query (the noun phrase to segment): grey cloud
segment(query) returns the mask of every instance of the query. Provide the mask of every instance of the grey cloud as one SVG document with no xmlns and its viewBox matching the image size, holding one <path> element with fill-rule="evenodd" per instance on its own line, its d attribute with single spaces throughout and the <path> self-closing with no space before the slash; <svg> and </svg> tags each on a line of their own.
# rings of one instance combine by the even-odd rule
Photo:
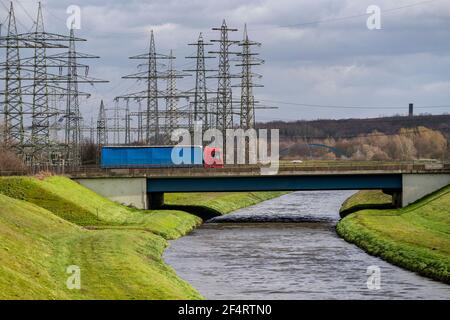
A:
<svg viewBox="0 0 450 320">
<path fill-rule="evenodd" d="M 389 9 L 417 2 L 416 0 L 308 0 L 232 0 L 228 1 L 210 0 L 158 0 L 146 1 L 92 0 L 46 0 L 44 6 L 48 31 L 65 32 L 66 7 L 77 3 L 82 9 L 82 28 L 78 35 L 88 39 L 87 43 L 79 44 L 80 51 L 98 54 L 103 58 L 92 63 L 92 74 L 112 80 L 110 84 L 96 86 L 92 97 L 83 108 L 89 114 L 93 114 L 100 99 L 104 99 L 111 105 L 113 95 L 130 87 L 134 82 L 119 79 L 123 75 L 134 72 L 135 64 L 126 57 L 146 51 L 148 44 L 149 29 L 155 29 L 158 52 L 166 53 L 173 48 L 178 58 L 176 63 L 181 66 L 188 64 L 183 57 L 193 52 L 186 44 L 195 40 L 201 31 L 208 40 L 218 35 L 210 28 L 219 25 L 224 17 L 231 26 L 241 29 L 247 21 L 251 37 L 263 44 L 260 51 L 267 63 L 258 70 L 263 76 L 264 88 L 255 90 L 258 97 L 267 100 L 276 100 L 315 104 L 385 106 L 405 106 L 405 110 L 366 110 L 305 108 L 281 105 L 279 110 L 260 110 L 257 115 L 260 120 L 277 119 L 372 116 L 405 111 L 409 102 L 425 105 L 450 105 L 450 40 L 450 1 L 439 0 L 410 8 L 389 12 L 382 15 L 383 30 L 369 31 L 366 27 L 366 17 L 361 16 L 342 20 L 338 18 L 364 14 L 368 5 L 377 4 L 383 9 Z M 31 27 L 31 21 L 20 7 L 16 5 L 18 19 Z M 21 0 L 26 9 L 34 15 L 37 1 Z M 315 21 L 324 21 L 318 24 L 309 24 L 288 28 L 280 26 L 300 24 Z M 193 85 L 190 79 L 179 82 L 185 89 Z M 240 39 L 242 35 L 240 30 L 231 36 L 235 39 Z M 442 113 L 445 109 L 431 109 L 427 111 Z M 0 12 L 0 19 L 4 19 L 6 12 Z M 213 88 L 216 82 L 212 81 L 208 84 Z"/>
</svg>

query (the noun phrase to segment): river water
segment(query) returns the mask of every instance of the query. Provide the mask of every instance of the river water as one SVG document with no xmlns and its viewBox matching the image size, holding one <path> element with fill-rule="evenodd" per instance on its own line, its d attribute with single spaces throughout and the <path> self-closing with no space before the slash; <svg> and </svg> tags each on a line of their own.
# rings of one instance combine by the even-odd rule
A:
<svg viewBox="0 0 450 320">
<path fill-rule="evenodd" d="M 164 255 L 165 261 L 174 268 L 179 276 L 187 281 L 208 299 L 450 299 L 450 286 L 420 276 L 392 265 L 378 258 L 370 256 L 354 245 L 346 243 L 335 234 L 335 226 L 339 219 L 338 211 L 342 202 L 355 191 L 321 191 L 319 192 L 297 192 L 264 202 L 209 221 L 188 235 L 173 242 Z M 373 268 L 379 267 L 379 288 L 375 285 L 368 289 L 368 267 Z"/>
</svg>

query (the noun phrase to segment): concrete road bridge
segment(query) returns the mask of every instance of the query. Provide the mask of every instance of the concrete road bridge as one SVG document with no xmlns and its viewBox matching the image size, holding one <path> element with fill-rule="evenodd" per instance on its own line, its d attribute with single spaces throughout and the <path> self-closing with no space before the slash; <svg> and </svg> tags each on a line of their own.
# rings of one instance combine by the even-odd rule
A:
<svg viewBox="0 0 450 320">
<path fill-rule="evenodd" d="M 277 174 L 273 175 L 261 175 L 261 166 L 234 166 L 222 168 L 204 168 L 200 167 L 188 168 L 116 169 L 87 168 L 67 174 L 73 179 L 92 190 L 114 201 L 144 209 L 153 209 L 164 205 L 164 193 L 181 192 L 233 192 L 256 191 L 291 191 L 314 190 L 381 190 L 393 196 L 393 204 L 398 207 L 405 206 L 445 186 L 450 184 L 450 165 L 437 163 L 354 163 L 350 162 L 344 163 L 335 163 L 297 164 L 281 165 Z"/>
</svg>

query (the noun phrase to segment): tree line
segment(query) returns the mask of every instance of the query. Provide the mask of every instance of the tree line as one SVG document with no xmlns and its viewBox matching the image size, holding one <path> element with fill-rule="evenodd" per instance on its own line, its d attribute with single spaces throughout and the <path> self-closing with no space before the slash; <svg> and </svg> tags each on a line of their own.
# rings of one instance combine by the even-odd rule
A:
<svg viewBox="0 0 450 320">
<path fill-rule="evenodd" d="M 387 161 L 388 160 L 405 160 L 428 159 L 446 160 L 450 159 L 449 139 L 442 132 L 422 126 L 412 128 L 401 128 L 396 134 L 387 134 L 375 130 L 367 135 L 361 134 L 355 137 L 337 138 L 332 137 L 311 139 L 294 137 L 290 138 L 285 136 L 280 143 L 281 156 L 285 159 L 292 159 L 296 158 L 305 159 L 323 159 L 327 160 L 338 159 L 365 160 Z"/>
</svg>

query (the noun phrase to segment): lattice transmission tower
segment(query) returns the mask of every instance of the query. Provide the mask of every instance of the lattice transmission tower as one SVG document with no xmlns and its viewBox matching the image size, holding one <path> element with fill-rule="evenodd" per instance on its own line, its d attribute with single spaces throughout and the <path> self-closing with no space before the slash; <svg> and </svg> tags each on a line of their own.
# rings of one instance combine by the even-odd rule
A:
<svg viewBox="0 0 450 320">
<path fill-rule="evenodd" d="M 106 112 L 103 100 L 101 100 L 99 111 L 97 119 L 97 143 L 100 147 L 104 145 L 108 144 L 108 138 L 107 125 Z"/>
<path fill-rule="evenodd" d="M 69 34 L 69 47 L 67 52 L 49 56 L 53 59 L 61 61 L 60 68 L 65 67 L 67 70 L 66 79 L 67 83 L 65 95 L 66 96 L 65 115 L 65 126 L 64 139 L 66 147 L 66 153 L 65 158 L 69 165 L 78 166 L 81 164 L 81 145 L 82 139 L 81 128 L 81 124 L 83 120 L 80 109 L 80 97 L 90 98 L 90 94 L 79 91 L 79 84 L 85 84 L 106 83 L 107 81 L 93 78 L 88 76 L 89 70 L 88 65 L 78 63 L 77 61 L 81 59 L 98 59 L 98 56 L 77 52 L 75 43 L 76 41 L 74 28 L 72 27 Z M 79 69 L 84 69 L 81 75 Z"/>
<path fill-rule="evenodd" d="M 50 130 L 50 118 L 52 115 L 49 108 L 49 90 L 48 86 L 49 82 L 47 71 L 47 54 L 46 52 L 47 46 L 43 46 L 37 43 L 43 43 L 46 39 L 47 35 L 44 29 L 44 24 L 41 4 L 39 3 L 36 23 L 34 33 L 30 34 L 34 39 L 36 45 L 34 51 L 34 71 L 32 105 L 32 129 L 31 136 L 32 154 L 31 153 L 33 163 L 50 162 L 51 155 Z"/>
<path fill-rule="evenodd" d="M 197 122 L 201 122 L 205 131 L 211 127 L 209 126 L 215 126 L 215 123 L 211 123 L 211 111 L 208 107 L 209 105 L 208 94 L 212 92 L 208 90 L 207 83 L 207 78 L 206 76 L 207 72 L 218 71 L 216 70 L 210 70 L 206 68 L 205 59 L 212 59 L 216 57 L 212 56 L 205 56 L 205 46 L 212 45 L 211 43 L 205 43 L 201 32 L 197 41 L 198 42 L 187 44 L 196 47 L 196 55 L 185 57 L 188 59 L 196 59 L 196 67 L 193 69 L 186 69 L 182 71 L 195 72 L 195 86 L 193 90 L 193 120 Z"/>
<path fill-rule="evenodd" d="M 190 93 L 182 92 L 177 89 L 176 82 L 177 80 L 189 75 L 190 74 L 185 74 L 174 69 L 174 62 L 175 58 L 171 49 L 169 56 L 167 72 L 167 84 L 165 94 L 166 107 L 165 114 L 165 129 L 164 142 L 168 144 L 172 143 L 171 139 L 171 134 L 174 130 L 179 129 L 183 125 L 187 125 L 182 123 L 183 119 L 184 118 L 188 118 L 189 114 L 185 117 L 184 116 L 185 113 L 181 110 L 178 104 L 180 98 L 189 98 Z M 185 123 L 189 123 L 189 119 L 185 119 Z"/>
<path fill-rule="evenodd" d="M 78 97 L 82 96 L 89 97 L 89 94 L 80 92 L 77 87 L 79 83 L 107 82 L 87 77 L 88 66 L 76 63 L 78 58 L 94 57 L 83 54 L 78 54 L 75 50 L 75 41 L 86 41 L 75 37 L 72 29 L 69 36 L 46 32 L 44 26 L 42 7 L 39 2 L 34 28 L 31 32 L 23 33 L 18 33 L 12 3 L 9 12 L 9 30 L 6 37 L 0 37 L 0 47 L 6 48 L 7 58 L 5 62 L 0 64 L 0 71 L 4 71 L 0 79 L 5 80 L 5 90 L 0 93 L 5 97 L 4 104 L 9 106 L 2 111 L 6 115 L 7 128 L 5 136 L 10 140 L 17 141 L 18 153 L 25 154 L 29 164 L 39 166 L 53 164 L 53 157 L 54 153 L 64 154 L 66 163 L 79 164 L 80 160 L 79 149 L 81 122 Z M 65 142 L 56 141 L 58 130 L 62 121 L 67 121 L 66 126 Z M 20 58 L 18 49 L 28 49 L 33 51 L 33 57 Z M 47 49 L 66 49 L 70 51 L 57 54 L 47 55 Z M 80 67 L 85 68 L 85 76 L 80 75 L 76 70 Z M 59 102 L 66 97 L 66 104 L 63 108 L 59 108 Z M 47 72 L 49 68 L 60 70 L 58 74 Z M 12 120 L 10 115 L 12 109 L 17 117 Z M 67 68 L 67 74 L 63 74 L 63 68 Z"/>
<path fill-rule="evenodd" d="M 261 43 L 249 40 L 247 31 L 247 27 L 245 24 L 243 40 L 239 44 L 242 48 L 242 52 L 237 55 L 240 61 L 236 66 L 243 68 L 240 75 L 241 79 L 241 84 L 236 86 L 241 87 L 240 114 L 240 128 L 245 129 L 255 128 L 255 103 L 257 103 L 253 94 L 253 88 L 258 87 L 262 87 L 262 85 L 254 83 L 254 78 L 261 78 L 261 75 L 252 72 L 252 67 L 261 65 L 264 61 L 257 57 L 259 53 L 252 52 L 252 47 L 261 47 Z"/>
<path fill-rule="evenodd" d="M 9 23 L 8 35 L 1 38 L 0 47 L 6 48 L 7 54 L 7 60 L 0 65 L 5 74 L 0 79 L 5 80 L 5 90 L 0 93 L 5 96 L 4 103 L 5 107 L 3 111 L 6 119 L 6 129 L 5 136 L 7 141 L 14 141 L 18 154 L 25 155 L 30 160 L 34 160 L 34 163 L 43 161 L 47 163 L 50 161 L 50 122 L 49 97 L 53 95 L 53 90 L 48 90 L 48 82 L 56 83 L 62 80 L 59 76 L 47 74 L 47 67 L 56 64 L 52 61 L 47 61 L 46 48 L 67 48 L 60 42 L 67 41 L 68 37 L 44 32 L 42 8 L 39 2 L 37 18 L 34 22 L 35 28 L 33 32 L 23 33 L 18 33 L 13 5 L 11 2 L 8 19 Z M 33 49 L 34 57 L 20 59 L 20 49 Z M 27 135 L 24 115 L 31 115 L 31 133 Z M 31 97 L 31 101 L 25 102 L 24 97 Z M 33 83 L 23 85 L 27 81 Z"/>
<path fill-rule="evenodd" d="M 139 64 L 137 68 L 141 68 L 145 67 L 145 70 L 140 72 L 122 77 L 125 79 L 131 79 L 144 80 L 146 83 L 146 90 L 115 97 L 116 102 L 122 99 L 127 100 L 129 99 L 139 101 L 146 100 L 146 110 L 144 111 L 145 133 L 145 142 L 148 143 L 160 144 L 162 140 L 160 132 L 160 116 L 158 100 L 162 96 L 158 90 L 158 80 L 168 78 L 157 70 L 157 60 L 162 59 L 170 59 L 169 56 L 156 53 L 156 49 L 153 30 L 152 29 L 150 36 L 150 41 L 148 53 L 138 55 L 130 57 L 130 59 L 145 60 L 147 63 Z"/>
<path fill-rule="evenodd" d="M 2 38 L 1 47 L 6 47 L 6 62 L 1 64 L 2 78 L 5 82 L 3 109 L 3 142 L 4 146 L 10 146 L 16 148 L 18 153 L 22 155 L 25 141 L 24 132 L 23 106 L 21 86 L 21 71 L 19 50 L 20 46 L 30 47 L 30 44 L 21 44 L 17 36 L 17 28 L 13 5 L 11 1 L 8 17 L 7 32 L 6 39 Z"/>
<path fill-rule="evenodd" d="M 167 97 L 165 98 L 166 102 L 166 115 L 165 119 L 166 123 L 165 125 L 166 129 L 166 133 L 165 137 L 166 143 L 170 141 L 170 132 L 178 127 L 180 119 L 180 115 L 178 112 L 178 103 L 176 93 L 176 75 L 174 71 L 173 62 L 174 59 L 172 50 L 171 49 L 169 56 L 168 66 L 167 73 L 168 74 L 166 91 Z"/>
<path fill-rule="evenodd" d="M 146 84 L 146 90 L 136 92 L 115 97 L 115 101 L 124 100 L 134 100 L 138 102 L 143 101 L 147 101 L 146 109 L 143 113 L 145 126 L 145 143 L 150 144 L 163 144 L 167 135 L 163 131 L 168 129 L 167 123 L 160 121 L 166 119 L 168 114 L 167 111 L 161 111 L 159 107 L 159 99 L 165 99 L 169 109 L 173 109 L 175 100 L 188 95 L 176 90 L 176 85 L 174 85 L 174 80 L 186 76 L 172 68 L 165 71 L 159 71 L 158 67 L 162 65 L 157 63 L 159 59 L 168 60 L 172 60 L 176 58 L 172 55 L 167 55 L 156 53 L 154 36 L 153 31 L 151 31 L 149 51 L 148 53 L 130 57 L 130 59 L 135 59 L 146 60 L 147 63 L 139 64 L 137 68 L 144 68 L 146 70 L 133 74 L 122 77 L 125 79 L 131 79 L 144 80 Z M 158 80 L 167 80 L 167 86 L 165 90 L 158 90 Z"/>
<path fill-rule="evenodd" d="M 218 79 L 216 110 L 217 114 L 216 119 L 216 127 L 223 132 L 224 136 L 226 129 L 233 127 L 233 104 L 232 97 L 231 80 L 234 76 L 230 73 L 230 60 L 229 56 L 232 54 L 237 54 L 239 53 L 230 51 L 230 47 L 239 43 L 239 41 L 231 40 L 229 38 L 229 32 L 233 32 L 238 31 L 238 29 L 228 28 L 224 19 L 222 25 L 223 26 L 216 28 L 212 28 L 212 30 L 220 31 L 220 40 L 211 40 L 211 42 L 219 43 L 219 51 L 211 51 L 208 53 L 219 54 L 219 63 L 218 74 L 215 76 L 211 76 Z"/>
</svg>

